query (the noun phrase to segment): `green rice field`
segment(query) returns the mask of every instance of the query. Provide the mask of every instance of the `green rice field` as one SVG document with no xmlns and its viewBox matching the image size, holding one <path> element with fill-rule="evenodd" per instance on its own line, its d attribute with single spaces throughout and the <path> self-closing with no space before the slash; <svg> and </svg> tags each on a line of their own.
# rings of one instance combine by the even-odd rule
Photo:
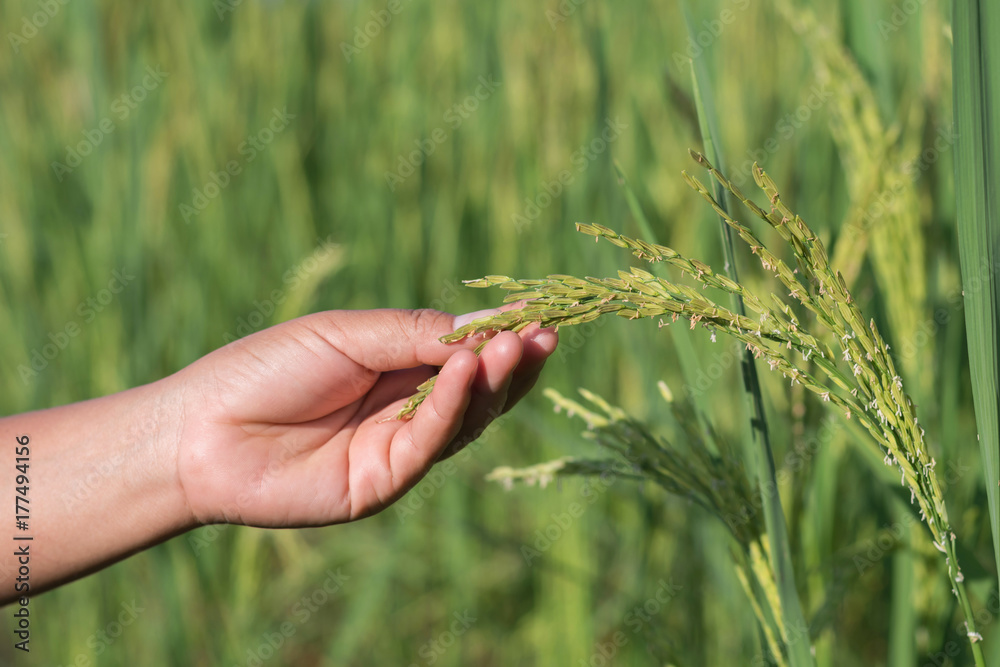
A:
<svg viewBox="0 0 1000 667">
<path fill-rule="evenodd" d="M 687 153 L 702 146 L 689 62 L 703 63 L 712 81 L 721 152 L 731 180 L 751 193 L 753 161 L 767 169 L 788 204 L 816 229 L 863 311 L 874 318 L 893 351 L 936 460 L 987 662 L 1000 665 L 1000 603 L 972 400 L 956 228 L 950 2 L 796 0 L 817 22 L 796 22 L 775 1 L 715 0 L 693 3 L 690 38 L 678 2 L 339 0 L 217 0 L 195 4 L 32 0 L 0 3 L 5 43 L 0 60 L 0 395 L 4 415 L 78 401 L 158 380 L 236 338 L 291 318 L 323 309 L 432 308 L 460 313 L 496 306 L 503 292 L 465 288 L 461 282 L 490 274 L 529 278 L 555 274 L 611 276 L 638 263 L 629 253 L 575 231 L 574 223 L 599 223 L 633 237 L 642 234 L 614 167 L 618 162 L 660 241 L 720 269 L 724 263 L 717 216 L 680 176 L 683 169 L 708 179 Z M 32 601 L 32 653 L 14 651 L 13 616 L 5 612 L 0 664 L 67 666 L 460 666 L 771 665 L 757 617 L 733 567 L 735 544 L 725 524 L 693 502 L 624 478 L 567 479 L 510 489 L 484 478 L 493 468 L 600 454 L 581 421 L 556 412 L 541 387 L 572 396 L 585 387 L 665 433 L 672 429 L 656 382 L 700 406 L 721 437 L 742 453 L 747 415 L 740 374 L 741 346 L 698 330 L 669 335 L 654 322 L 606 318 L 566 330 L 536 389 L 450 465 L 439 466 L 394 507 L 359 523 L 297 531 L 208 525 Z M 873 459 L 862 428 L 759 364 L 798 594 L 816 665 L 968 665 L 973 659 L 944 564 L 894 472 Z M 742 281 L 765 295 L 780 288 L 742 244 L 737 249 Z M 85 504 L 115 479 L 82 480 L 68 497 Z M 763 240 L 783 252 L 777 232 L 759 228 Z"/>
</svg>

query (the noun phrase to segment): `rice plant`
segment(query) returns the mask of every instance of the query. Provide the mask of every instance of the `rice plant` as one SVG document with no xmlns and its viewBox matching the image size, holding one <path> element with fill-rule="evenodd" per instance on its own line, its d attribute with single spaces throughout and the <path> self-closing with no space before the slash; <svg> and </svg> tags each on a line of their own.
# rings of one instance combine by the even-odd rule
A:
<svg viewBox="0 0 1000 667">
<path fill-rule="evenodd" d="M 7 345 L 0 382 L 7 412 L 20 412 L 112 393 L 168 375 L 264 318 L 261 327 L 320 309 L 399 307 L 467 312 L 490 306 L 495 290 L 462 290 L 459 279 L 491 272 L 530 278 L 552 272 L 616 277 L 618 251 L 566 230 L 572 220 L 603 222 L 627 236 L 684 250 L 724 274 L 717 221 L 678 177 L 692 144 L 743 190 L 753 189 L 749 165 L 757 159 L 823 241 L 861 309 L 875 317 L 930 440 L 988 662 L 1000 665 L 995 572 L 985 517 L 998 489 L 988 383 L 973 394 L 972 374 L 991 363 L 966 357 L 966 336 L 980 336 L 977 355 L 995 350 L 993 335 L 977 324 L 988 296 L 967 286 L 983 274 L 969 251 L 985 250 L 993 160 L 985 150 L 992 111 L 970 126 L 963 111 L 995 109 L 964 86 L 990 90 L 991 68 L 964 79 L 960 68 L 988 62 L 991 3 L 939 3 L 797 0 L 788 14 L 777 3 L 724 0 L 690 3 L 695 31 L 724 31 L 691 43 L 677 0 L 623 3 L 407 3 L 361 53 L 347 57 L 386 2 L 121 4 L 65 2 L 35 37 L 0 58 L 4 95 L 0 110 L 0 330 Z M 629 460 L 606 449 L 599 455 L 571 424 L 539 398 L 524 401 L 454 466 L 442 465 L 394 509 L 364 522 L 325 530 L 265 532 L 239 527 L 203 529 L 39 598 L 35 659 L 44 664 L 243 665 L 329 567 L 345 566 L 354 583 L 302 625 L 265 664 L 418 664 L 456 610 L 475 607 L 481 620 L 434 665 L 576 665 L 619 626 L 626 606 L 663 575 L 689 584 L 653 624 L 675 643 L 660 665 L 746 665 L 748 655 L 785 652 L 773 610 L 727 520 L 655 482 L 616 484 L 542 559 L 527 565 L 518 549 L 585 481 L 510 492 L 479 479 L 494 467 L 566 458 Z M 945 566 L 894 467 L 885 466 L 861 423 L 762 365 L 760 369 L 795 577 L 818 667 L 973 663 Z M 704 474 L 741 476 L 757 513 L 728 519 L 743 531 L 763 522 L 757 469 L 748 440 L 737 344 L 680 321 L 663 329 L 604 317 L 566 331 L 544 381 L 602 416 L 574 387 L 598 390 L 691 468 L 699 443 L 724 462 Z M 138 279 L 27 386 L 18 371 L 122 265 Z M 179 212 L 285 104 L 298 118 L 190 223 Z M 898 235 L 894 210 L 867 224 L 880 190 L 952 125 L 954 107 L 959 141 L 925 169 L 897 200 L 909 238 Z M 689 86 L 689 56 L 711 73 L 727 164 L 713 157 L 701 137 Z M 111 106 L 143 79 L 146 66 L 161 66 L 170 76 L 124 119 Z M 386 175 L 439 129 L 448 137 L 390 193 Z M 824 84 L 835 94 L 789 137 L 776 125 Z M 107 117 L 117 126 L 70 175 L 53 172 Z M 574 153 L 597 137 L 609 117 L 629 126 L 613 144 L 578 168 Z M 111 646 L 96 637 L 135 596 L 147 611 Z M 26 34 L 40 4 L 0 4 L 6 36 Z M 766 297 L 769 277 L 737 241 L 742 285 Z M 330 237 L 344 249 L 335 279 L 313 264 L 318 240 Z M 970 268 L 963 307 L 955 217 L 982 230 L 961 253 Z M 462 107 L 485 75 L 503 83 L 474 113 Z M 649 665 L 642 641 L 630 641 L 613 663 Z M 676 423 L 675 408 L 697 423 L 697 441 Z M 677 396 L 667 408 L 654 388 L 663 378 Z M 669 282 L 674 267 L 635 263 Z M 753 228 L 774 250 L 782 250 L 776 231 Z M 0 665 L 18 660 L 10 644 L 2 644 Z M 796 315 L 817 334 L 807 310 L 790 302 Z M 911 337 L 902 329 L 915 315 L 922 327 Z M 568 186 L 555 180 L 563 168 L 574 178 Z M 286 301 L 271 313 L 275 288 Z M 723 306 L 731 295 L 707 289 Z M 972 470 L 957 481 L 952 464 Z M 976 195 L 952 190 L 977 183 Z M 736 20 L 718 26 L 723 9 Z"/>
<path fill-rule="evenodd" d="M 790 628 L 784 622 L 773 559 L 763 518 L 755 509 L 761 506 L 760 494 L 752 487 L 739 456 L 715 430 L 701 431 L 701 421 L 689 401 L 677 402 L 665 383 L 661 381 L 658 386 L 683 437 L 674 443 L 653 433 L 650 427 L 585 388 L 579 391 L 591 406 L 585 406 L 550 389 L 545 392 L 557 410 L 584 419 L 587 429 L 583 436 L 616 455 L 612 458 L 590 459 L 567 457 L 521 469 L 501 467 L 488 474 L 487 480 L 500 482 L 510 490 L 515 482 L 544 486 L 556 478 L 579 476 L 610 475 L 639 482 L 651 481 L 667 492 L 700 506 L 726 526 L 738 548 L 733 553 L 733 565 L 763 633 L 770 657 L 781 667 L 788 665 L 782 646 L 799 639 L 808 639 L 808 629 Z"/>
<path fill-rule="evenodd" d="M 794 269 L 768 248 L 751 228 L 734 218 L 699 179 L 684 171 L 685 180 L 747 245 L 765 270 L 781 285 L 783 293 L 758 294 L 701 262 L 669 247 L 625 236 L 599 224 L 577 224 L 578 231 L 630 251 L 636 258 L 654 264 L 663 263 L 702 287 L 670 281 L 635 266 L 604 278 L 551 275 L 541 279 L 518 279 L 493 275 L 467 282 L 472 287 L 499 287 L 507 292 L 506 302 L 526 301 L 520 308 L 473 321 L 441 339 L 450 343 L 477 334 L 501 330 L 518 331 L 532 323 L 557 328 L 579 325 L 611 314 L 631 320 L 653 320 L 661 328 L 680 322 L 706 330 L 713 340 L 719 332 L 735 338 L 754 356 L 794 385 L 801 385 L 848 420 L 857 420 L 871 436 L 869 446 L 896 472 L 945 562 L 952 589 L 965 618 L 966 630 L 977 665 L 985 665 L 974 617 L 957 554 L 957 537 L 951 525 L 934 459 L 913 402 L 907 394 L 888 346 L 875 323 L 861 312 L 842 274 L 831 266 L 825 247 L 813 230 L 784 203 L 773 180 L 755 164 L 753 178 L 769 203 L 768 210 L 757 205 L 698 152 L 690 153 L 712 178 L 783 239 L 796 259 Z M 712 298 L 716 292 L 739 297 L 753 316 L 741 315 Z M 434 385 L 431 378 L 398 414 L 399 419 L 411 416 Z M 650 438 L 628 436 L 610 448 L 627 451 Z M 661 474 L 631 462 L 637 476 L 660 482 Z M 577 474 L 595 464 L 574 464 L 553 469 Z M 808 315 L 808 320 L 797 315 L 797 308 Z M 786 648 L 793 639 L 783 636 Z"/>
</svg>

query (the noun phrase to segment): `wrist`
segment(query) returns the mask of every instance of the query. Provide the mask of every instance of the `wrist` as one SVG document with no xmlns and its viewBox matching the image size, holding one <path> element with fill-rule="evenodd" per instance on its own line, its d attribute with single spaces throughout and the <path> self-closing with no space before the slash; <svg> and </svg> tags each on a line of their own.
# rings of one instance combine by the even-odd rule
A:
<svg viewBox="0 0 1000 667">
<path fill-rule="evenodd" d="M 179 464 L 186 424 L 192 409 L 192 403 L 188 400 L 183 379 L 176 374 L 135 389 L 136 397 L 135 421 L 131 427 L 134 433 L 133 442 L 142 442 L 146 453 L 144 465 L 150 476 L 147 481 L 162 515 L 166 527 L 175 534 L 189 530 L 201 524 L 192 512 L 186 490 L 181 480 Z"/>
<path fill-rule="evenodd" d="M 233 522 L 239 523 L 239 513 L 232 510 L 230 494 L 225 481 L 233 467 L 218 456 L 216 432 L 220 418 L 218 402 L 213 394 L 214 383 L 206 381 L 206 377 L 214 377 L 211 373 L 206 374 L 201 363 L 195 363 L 179 372 L 160 381 L 164 386 L 160 390 L 163 404 L 162 415 L 173 425 L 172 429 L 163 431 L 168 442 L 163 443 L 163 451 L 172 453 L 171 471 L 179 493 L 186 530 L 206 525 Z"/>
</svg>

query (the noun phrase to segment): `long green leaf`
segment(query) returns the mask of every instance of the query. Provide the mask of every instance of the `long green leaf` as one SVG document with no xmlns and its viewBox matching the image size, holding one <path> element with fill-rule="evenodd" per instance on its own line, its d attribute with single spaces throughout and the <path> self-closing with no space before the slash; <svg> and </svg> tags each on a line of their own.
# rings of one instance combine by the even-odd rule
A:
<svg viewBox="0 0 1000 667">
<path fill-rule="evenodd" d="M 753 355 L 747 350 L 742 365 L 743 375 L 751 418 L 747 423 L 747 441 L 752 442 L 758 471 L 757 475 L 771 551 L 770 555 L 779 594 L 789 662 L 794 667 L 810 666 L 814 664 L 808 630 L 797 591 L 786 525 L 776 478 L 776 469 L 768 432 L 764 403 Z M 703 59 L 696 59 L 691 62 L 695 101 L 706 157 L 721 170 L 726 170 L 716 140 L 714 103 Z M 720 219 L 726 271 L 734 281 L 739 281 L 731 229 L 725 222 Z M 695 36 L 687 2 L 682 2 L 689 38 L 693 40 Z M 715 180 L 715 198 L 725 210 L 727 197 L 720 184 Z M 745 308 L 741 297 L 733 295 L 734 312 L 745 315 Z"/>
<path fill-rule="evenodd" d="M 957 135 L 955 170 L 956 205 L 969 353 L 976 418 L 987 493 L 997 570 L 1000 574 L 1000 526 L 998 520 L 1000 493 L 1000 434 L 998 430 L 1000 411 L 998 348 L 1000 344 L 1000 297 L 995 274 L 1000 246 L 1000 97 L 1000 46 L 997 40 L 1000 29 L 1000 4 L 978 0 L 955 0 L 953 22 L 954 113 Z"/>
</svg>

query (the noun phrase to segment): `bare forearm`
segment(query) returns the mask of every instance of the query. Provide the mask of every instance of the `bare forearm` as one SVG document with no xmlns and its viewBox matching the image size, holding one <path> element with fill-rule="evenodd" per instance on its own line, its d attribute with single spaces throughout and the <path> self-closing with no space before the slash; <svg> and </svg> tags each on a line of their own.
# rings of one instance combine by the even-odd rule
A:
<svg viewBox="0 0 1000 667">
<path fill-rule="evenodd" d="M 71 581 L 192 528 L 202 521 L 227 521 L 264 527 L 319 526 L 352 521 L 381 511 L 413 486 L 443 456 L 447 456 L 527 392 L 556 343 L 555 333 L 535 328 L 500 333 L 476 356 L 474 338 L 446 346 L 439 338 L 454 331 L 461 318 L 436 311 L 385 311 L 325 311 L 277 325 L 225 346 L 162 381 L 91 401 L 0 419 L 0 500 L 0 525 L 8 525 L 8 546 L 0 550 L 0 605 Z M 409 396 L 440 367 L 433 390 L 411 420 L 393 419 Z"/>
<path fill-rule="evenodd" d="M 13 547 L 4 549 L 0 603 L 5 604 L 25 594 L 34 594 L 82 576 L 186 530 L 193 525 L 176 472 L 176 452 L 185 410 L 173 377 L 162 381 L 89 401 L 0 419 L 1 487 L 7 508 L 8 532 L 25 539 L 9 542 Z M 25 490 L 28 502 L 19 501 L 24 522 L 19 529 L 15 515 L 15 497 Z M 17 582 L 19 567 L 27 559 L 30 572 L 28 581 Z M 20 484 L 17 476 L 26 473 L 28 484 Z"/>
</svg>

